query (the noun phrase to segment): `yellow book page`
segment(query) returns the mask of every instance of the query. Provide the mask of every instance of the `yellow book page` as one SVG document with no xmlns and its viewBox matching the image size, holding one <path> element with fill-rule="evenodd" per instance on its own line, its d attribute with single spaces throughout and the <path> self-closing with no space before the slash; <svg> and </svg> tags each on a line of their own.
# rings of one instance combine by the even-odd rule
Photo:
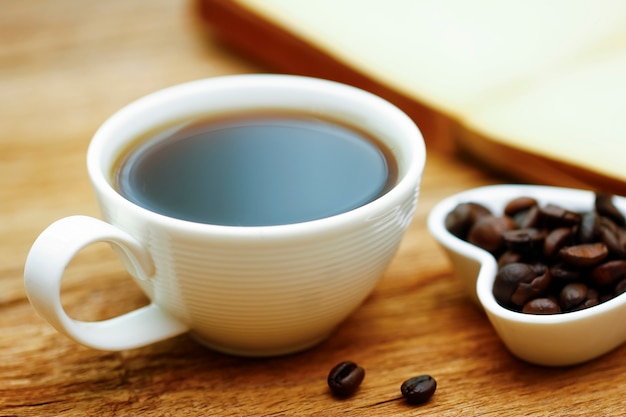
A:
<svg viewBox="0 0 626 417">
<path fill-rule="evenodd" d="M 626 180 L 626 170 L 621 159 L 626 153 L 626 1 L 617 0 L 313 0 L 237 0 L 241 5 L 322 50 L 334 58 L 376 81 L 404 94 L 449 116 L 477 133 L 498 141 L 569 163 L 586 167 L 609 176 Z"/>
<path fill-rule="evenodd" d="M 479 132 L 493 140 L 536 153 L 551 155 L 553 159 L 562 160 L 616 178 L 626 179 L 626 46 L 621 52 L 601 57 L 563 71 L 556 76 L 546 76 L 514 95 L 510 95 L 499 100 L 474 109 L 464 120 L 464 125 L 475 132 Z"/>
</svg>

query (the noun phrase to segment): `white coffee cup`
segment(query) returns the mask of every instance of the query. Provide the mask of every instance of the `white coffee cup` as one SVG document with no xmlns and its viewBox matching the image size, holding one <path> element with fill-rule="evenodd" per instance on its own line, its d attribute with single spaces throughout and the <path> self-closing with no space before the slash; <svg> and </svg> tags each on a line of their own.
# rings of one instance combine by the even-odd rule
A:
<svg viewBox="0 0 626 417">
<path fill-rule="evenodd" d="M 87 169 L 105 221 L 85 216 L 68 217 L 53 223 L 35 241 L 25 264 L 25 285 L 29 299 L 38 313 L 60 332 L 86 346 L 104 350 L 121 350 L 143 346 L 187 332 L 204 345 L 226 353 L 249 356 L 267 356 L 291 353 L 313 346 L 326 338 L 370 293 L 387 268 L 413 216 L 425 161 L 425 146 L 419 130 L 402 111 L 379 97 L 343 84 L 312 78 L 282 75 L 238 75 L 196 81 L 172 87 L 144 97 L 117 112 L 96 132 L 88 150 Z M 116 191 L 111 179 L 112 166 L 134 138 L 165 123 L 188 116 L 282 107 L 359 126 L 384 142 L 393 154 L 398 166 L 398 181 L 386 194 L 356 209 L 319 220 L 274 226 L 239 227 L 194 223 L 158 214 L 130 202 Z M 110 242 L 129 272 L 151 301 L 148 306 L 108 320 L 88 322 L 72 319 L 65 313 L 60 300 L 60 287 L 65 268 L 78 251 L 95 242 Z"/>
</svg>

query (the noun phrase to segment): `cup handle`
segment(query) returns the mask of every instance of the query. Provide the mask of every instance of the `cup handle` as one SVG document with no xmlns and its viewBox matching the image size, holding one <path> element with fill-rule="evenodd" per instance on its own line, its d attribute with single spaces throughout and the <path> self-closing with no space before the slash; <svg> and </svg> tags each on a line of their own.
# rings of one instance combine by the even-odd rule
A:
<svg viewBox="0 0 626 417">
<path fill-rule="evenodd" d="M 44 230 L 34 243 L 27 258 L 24 271 L 24 283 L 29 300 L 38 313 L 60 332 L 81 344 L 96 349 L 114 351 L 144 346 L 189 331 L 188 327 L 153 303 L 147 306 L 108 320 L 89 322 L 74 320 L 67 315 L 62 306 L 60 297 L 61 283 L 65 269 L 76 253 L 90 244 L 98 242 L 108 242 L 122 249 L 122 254 L 136 270 L 140 278 L 148 279 L 155 274 L 155 267 L 149 252 L 135 239 L 125 232 L 106 222 L 88 216 L 72 216 L 57 221 Z"/>
</svg>

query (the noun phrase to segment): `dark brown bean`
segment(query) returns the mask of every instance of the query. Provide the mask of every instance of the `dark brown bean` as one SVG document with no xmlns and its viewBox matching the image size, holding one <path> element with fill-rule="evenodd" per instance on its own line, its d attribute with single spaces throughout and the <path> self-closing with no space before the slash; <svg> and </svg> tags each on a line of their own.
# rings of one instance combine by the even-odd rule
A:
<svg viewBox="0 0 626 417">
<path fill-rule="evenodd" d="M 552 230 L 546 237 L 544 241 L 543 253 L 545 257 L 551 258 L 555 257 L 558 253 L 559 250 L 565 246 L 573 244 L 573 229 L 569 227 L 561 227 Z"/>
<path fill-rule="evenodd" d="M 493 286 L 493 293 L 498 303 L 504 306 L 510 306 L 514 305 L 521 306 L 533 295 L 537 295 L 546 288 L 549 283 L 549 273 L 545 267 L 531 265 L 524 263 L 513 263 L 504 266 L 497 272 Z M 544 275 L 548 273 L 547 281 Z"/>
<path fill-rule="evenodd" d="M 506 230 L 501 234 L 506 247 L 510 250 L 522 253 L 541 251 L 543 247 L 545 238 L 546 236 L 544 232 L 534 228 L 526 228 L 524 229 Z"/>
<path fill-rule="evenodd" d="M 535 198 L 524 196 L 518 197 L 511 200 L 506 204 L 504 209 L 504 213 L 509 216 L 513 216 L 521 211 L 525 211 L 539 204 Z"/>
<path fill-rule="evenodd" d="M 528 209 L 521 211 L 517 213 L 513 216 L 513 219 L 518 228 L 534 228 L 539 226 L 540 214 L 540 210 L 539 206 L 533 206 Z"/>
<path fill-rule="evenodd" d="M 625 278 L 626 278 L 626 260 L 613 260 L 597 266 L 591 271 L 591 278 L 593 283 L 601 287 L 612 285 Z"/>
<path fill-rule="evenodd" d="M 525 263 L 511 263 L 500 268 L 496 275 L 493 286 L 493 292 L 496 299 L 501 305 L 507 305 L 511 302 L 511 297 L 521 282 L 529 282 L 537 276 L 537 274 L 532 265 Z"/>
<path fill-rule="evenodd" d="M 605 293 L 601 295 L 594 289 L 590 289 L 588 294 L 595 293 L 594 297 L 589 295 L 587 297 L 589 301 L 589 299 L 595 298 L 596 304 L 604 302 L 609 300 L 615 297 L 615 293 Z"/>
<path fill-rule="evenodd" d="M 570 310 L 583 303 L 587 299 L 588 289 L 587 285 L 583 283 L 571 283 L 564 286 L 559 295 L 559 304 L 562 310 Z"/>
<path fill-rule="evenodd" d="M 365 373 L 364 369 L 353 362 L 349 361 L 344 361 L 332 368 L 328 375 L 327 382 L 332 394 L 338 397 L 347 397 L 353 395 L 359 387 L 364 379 Z"/>
<path fill-rule="evenodd" d="M 624 216 L 620 211 L 614 204 L 612 195 L 604 192 L 597 192 L 595 195 L 595 208 L 598 213 L 602 216 L 610 218 L 614 223 L 621 227 L 626 226 L 626 220 Z"/>
<path fill-rule="evenodd" d="M 541 266 L 534 266 L 537 276 L 529 282 L 521 282 L 511 297 L 511 302 L 520 307 L 530 300 L 544 294 L 550 285 L 551 281 L 551 276 L 548 268 Z"/>
<path fill-rule="evenodd" d="M 523 254 L 508 250 L 510 251 L 505 251 L 498 259 L 498 269 L 499 269 L 508 264 L 514 263 L 518 263 L 523 262 L 524 256 Z"/>
<path fill-rule="evenodd" d="M 469 231 L 467 239 L 469 242 L 486 250 L 493 253 L 500 251 L 503 247 L 502 233 L 508 230 L 512 230 L 515 228 L 515 224 L 510 217 L 498 217 L 491 215 L 483 216 L 476 221 Z"/>
<path fill-rule="evenodd" d="M 597 305 L 602 302 L 607 300 L 601 300 L 598 291 L 592 288 L 588 288 L 586 299 L 581 303 L 570 311 L 576 311 L 588 308 Z M 613 297 L 612 293 L 611 295 L 605 295 L 611 298 Z"/>
<path fill-rule="evenodd" d="M 580 281 L 584 280 L 584 272 L 582 269 L 561 262 L 555 264 L 550 267 L 551 276 L 554 281 L 562 283 L 566 283 Z"/>
<path fill-rule="evenodd" d="M 540 213 L 543 220 L 552 227 L 568 226 L 572 226 L 580 224 L 582 217 L 580 214 L 570 211 L 556 205 L 552 204 L 548 204 L 540 209 Z"/>
<path fill-rule="evenodd" d="M 537 298 L 532 300 L 525 304 L 522 311 L 528 314 L 535 314 L 539 315 L 544 314 L 553 314 L 562 313 L 558 303 L 554 300 L 550 298 Z"/>
<path fill-rule="evenodd" d="M 624 279 L 617 283 L 617 284 L 615 288 L 614 295 L 615 296 L 617 296 L 623 294 L 625 291 L 626 293 L 626 279 Z"/>
<path fill-rule="evenodd" d="M 608 247 L 603 243 L 590 243 L 588 244 L 583 244 L 565 247 L 559 251 L 559 256 L 564 262 L 577 267 L 588 267 L 597 265 L 605 259 L 608 254 Z"/>
<path fill-rule="evenodd" d="M 414 377 L 407 380 L 401 385 L 401 391 L 402 395 L 409 404 L 417 405 L 425 403 L 432 397 L 436 390 L 437 386 L 436 380 L 429 375 L 422 375 L 420 376 Z"/>
<path fill-rule="evenodd" d="M 485 215 L 490 215 L 491 213 L 489 209 L 479 204 L 470 202 L 468 203 L 460 203 L 445 217 L 445 225 L 448 230 L 455 235 L 464 239 L 470 229 L 477 219 Z"/>
<path fill-rule="evenodd" d="M 606 217 L 600 217 L 599 222 L 599 236 L 601 241 L 606 244 L 609 251 L 615 256 L 621 258 L 626 258 L 626 232 L 618 227 L 612 220 Z"/>
<path fill-rule="evenodd" d="M 580 243 L 593 243 L 599 239 L 599 226 L 600 222 L 599 217 L 595 211 L 588 211 L 583 214 L 580 226 L 578 230 L 578 238 Z"/>
</svg>

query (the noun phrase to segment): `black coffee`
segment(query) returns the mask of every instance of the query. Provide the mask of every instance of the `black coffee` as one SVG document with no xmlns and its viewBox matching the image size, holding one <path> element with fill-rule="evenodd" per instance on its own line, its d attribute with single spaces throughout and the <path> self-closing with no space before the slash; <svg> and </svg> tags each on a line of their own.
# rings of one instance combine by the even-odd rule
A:
<svg viewBox="0 0 626 417">
<path fill-rule="evenodd" d="M 160 131 L 138 139 L 137 143 L 116 165 L 114 174 L 116 187 L 121 194 L 134 203 L 157 213 L 189 221 L 220 225 L 258 226 L 297 223 L 332 216 L 361 206 L 383 195 L 395 181 L 396 172 L 395 162 L 388 151 L 373 138 L 356 129 L 312 117 L 289 115 L 263 116 L 259 115 L 200 120 Z"/>
</svg>

